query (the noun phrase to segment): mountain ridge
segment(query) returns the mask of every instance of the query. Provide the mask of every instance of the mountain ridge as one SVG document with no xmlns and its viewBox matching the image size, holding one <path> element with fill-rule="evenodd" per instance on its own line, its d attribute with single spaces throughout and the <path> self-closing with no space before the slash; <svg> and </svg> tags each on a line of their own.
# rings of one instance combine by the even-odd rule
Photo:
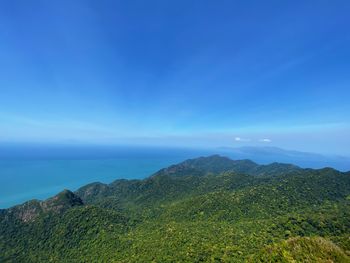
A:
<svg viewBox="0 0 350 263">
<path fill-rule="evenodd" d="M 124 184 L 131 183 L 131 184 L 149 180 L 150 179 L 161 176 L 181 176 L 185 175 L 198 176 L 213 174 L 217 175 L 224 172 L 231 172 L 253 176 L 278 176 L 282 174 L 300 172 L 304 170 L 315 171 L 327 169 L 337 172 L 339 171 L 330 167 L 326 167 L 319 169 L 305 168 L 301 168 L 295 165 L 291 164 L 275 162 L 268 164 L 264 164 L 260 165 L 248 159 L 238 160 L 233 160 L 228 157 L 217 154 L 207 156 L 203 156 L 196 158 L 188 159 L 184 161 L 159 170 L 145 179 L 118 179 L 108 184 L 97 182 L 93 182 L 83 186 L 76 190 L 74 193 L 67 189 L 44 201 L 34 199 L 21 204 L 16 205 L 7 209 L 0 209 L 1 210 L 10 210 L 15 207 L 24 206 L 31 204 L 35 204 L 41 207 L 45 207 L 47 201 L 49 201 L 63 193 L 71 193 L 75 195 L 79 198 L 80 195 L 86 196 L 104 194 L 108 193 L 111 187 L 117 187 Z M 81 193 L 83 189 L 87 189 L 85 194 Z"/>
<path fill-rule="evenodd" d="M 72 207 L 77 206 L 83 206 L 83 201 L 78 196 L 69 190 L 65 189 L 56 195 L 47 199 L 42 201 L 34 199 L 7 209 L 2 209 L 2 213 L 6 212 L 10 217 L 14 217 L 25 222 L 30 222 L 34 220 L 41 214 L 49 212 L 60 213 L 65 211 Z"/>
<path fill-rule="evenodd" d="M 294 165 L 274 163 L 260 166 L 250 161 L 235 161 L 217 155 L 186 160 L 177 165 L 162 169 L 151 176 L 142 180 L 131 180 L 119 179 L 109 184 L 105 184 L 97 182 L 86 185 L 73 192 L 66 190 L 44 201 L 33 200 L 24 204 L 40 207 L 34 217 L 24 217 L 15 212 L 21 205 L 0 212 L 0 261 L 11 262 L 89 262 L 99 260 L 105 262 L 200 262 L 222 261 L 227 262 L 286 262 L 290 261 L 323 259 L 335 262 L 346 262 L 350 259 L 350 175 L 331 168 L 315 169 L 303 169 Z M 311 256 L 308 249 L 312 249 L 313 253 Z"/>
<path fill-rule="evenodd" d="M 342 171 L 346 171 L 350 170 L 350 156 L 345 156 L 328 154 L 324 154 L 309 152 L 290 150 L 272 146 L 243 146 L 239 147 L 220 147 L 216 150 L 221 154 L 228 156 L 234 159 L 249 159 L 259 163 L 266 164 L 273 162 L 287 163 L 291 163 L 295 164 L 304 168 L 311 168 L 318 169 L 326 166 L 330 166 Z"/>
</svg>

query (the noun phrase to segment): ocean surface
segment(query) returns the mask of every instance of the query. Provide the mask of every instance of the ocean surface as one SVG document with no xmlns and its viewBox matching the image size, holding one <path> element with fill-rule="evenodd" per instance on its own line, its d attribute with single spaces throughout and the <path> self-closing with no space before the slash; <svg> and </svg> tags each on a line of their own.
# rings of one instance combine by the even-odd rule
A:
<svg viewBox="0 0 350 263">
<path fill-rule="evenodd" d="M 0 208 L 5 208 L 22 203 L 31 199 L 44 199 L 54 195 L 64 189 L 75 190 L 84 185 L 93 182 L 97 182 L 109 183 L 119 178 L 130 179 L 141 179 L 151 175 L 160 169 L 187 159 L 197 157 L 206 152 L 197 150 L 181 149 L 157 148 L 97 147 L 58 147 L 22 146 L 18 145 L 17 147 L 8 147 L 4 146 L 0 147 Z"/>
<path fill-rule="evenodd" d="M 187 159 L 214 154 L 220 154 L 235 159 L 249 159 L 261 164 L 266 164 L 274 162 L 292 163 L 305 168 L 315 168 L 332 167 L 342 171 L 350 171 L 350 157 L 326 156 L 317 154 L 285 150 L 273 147 L 251 147 L 229 148 L 219 148 L 204 150 L 177 148 L 96 146 L 33 145 L 15 144 L 0 144 L 0 208 L 6 208 L 33 199 L 44 199 L 54 195 L 64 189 L 75 190 L 89 183 L 96 182 L 110 183 L 117 179 L 141 179 L 151 175 L 160 169 Z"/>
</svg>

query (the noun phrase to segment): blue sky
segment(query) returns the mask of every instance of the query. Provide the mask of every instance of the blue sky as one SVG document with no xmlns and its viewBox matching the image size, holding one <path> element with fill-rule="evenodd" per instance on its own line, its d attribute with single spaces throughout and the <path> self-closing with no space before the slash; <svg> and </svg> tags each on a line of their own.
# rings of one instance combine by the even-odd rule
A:
<svg viewBox="0 0 350 263">
<path fill-rule="evenodd" d="M 0 2 L 0 141 L 11 142 L 126 144 L 192 146 L 201 147 L 260 145 L 276 146 L 299 150 L 350 155 L 350 1 L 86 1 L 30 1 L 6 0 Z"/>
</svg>

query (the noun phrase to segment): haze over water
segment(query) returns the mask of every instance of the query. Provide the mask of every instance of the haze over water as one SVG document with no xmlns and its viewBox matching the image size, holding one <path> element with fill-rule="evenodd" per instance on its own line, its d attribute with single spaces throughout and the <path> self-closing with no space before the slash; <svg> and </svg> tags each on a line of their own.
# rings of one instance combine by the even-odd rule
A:
<svg viewBox="0 0 350 263">
<path fill-rule="evenodd" d="M 41 199 L 47 198 L 65 189 L 75 190 L 83 185 L 97 181 L 105 183 L 109 183 L 117 179 L 138 179 L 143 178 L 152 174 L 160 169 L 188 158 L 195 157 L 205 152 L 192 150 L 180 149 L 128 147 L 66 147 L 27 147 L 8 147 L 0 147 L 0 208 L 8 207 L 34 198 Z"/>
<path fill-rule="evenodd" d="M 219 1 L 98 1 L 94 0 L 24 1 L 0 1 L 0 208 L 32 198 L 45 198 L 65 188 L 73 189 L 93 181 L 109 182 L 118 178 L 142 178 L 167 165 L 181 161 L 189 157 L 198 157 L 201 151 L 179 150 L 188 147 L 202 149 L 224 147 L 277 147 L 307 152 L 350 156 L 350 78 L 349 1 L 288 1 Z M 295 158 L 294 154 L 271 150 L 266 159 L 265 152 L 223 152 L 235 158 L 249 158 L 262 163 L 277 161 L 290 162 L 306 167 L 332 166 L 344 170 L 348 168 L 347 159 L 327 158 L 302 154 Z M 112 150 L 102 145 L 133 145 Z M 74 150 L 70 147 L 48 147 L 52 145 L 80 145 Z"/>
<path fill-rule="evenodd" d="M 141 179 L 149 176 L 160 169 L 187 159 L 214 154 L 220 154 L 235 159 L 250 159 L 261 164 L 265 164 L 277 161 L 296 164 L 302 167 L 319 168 L 330 166 L 345 171 L 350 169 L 350 158 L 335 158 L 313 154 L 283 150 L 278 148 L 266 147 L 220 148 L 203 149 L 160 147 L 94 146 L 89 146 L 21 144 L 0 144 L 0 208 L 4 208 L 33 199 L 45 199 L 65 189 L 75 190 L 88 183 L 97 182 L 109 183 L 117 179 Z"/>
</svg>

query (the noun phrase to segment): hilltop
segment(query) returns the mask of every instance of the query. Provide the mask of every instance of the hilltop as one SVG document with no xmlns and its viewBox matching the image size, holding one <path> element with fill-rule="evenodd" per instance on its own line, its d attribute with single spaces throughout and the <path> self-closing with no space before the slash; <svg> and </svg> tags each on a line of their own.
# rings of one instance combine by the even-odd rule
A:
<svg viewBox="0 0 350 263">
<path fill-rule="evenodd" d="M 274 163 L 266 165 L 259 165 L 249 160 L 234 160 L 217 155 L 190 159 L 163 169 L 143 180 L 117 180 L 109 184 L 96 182 L 82 187 L 74 192 L 66 190 L 54 197 L 44 201 L 35 200 L 7 209 L 0 210 L 0 261 L 11 262 L 76 262 L 101 260 L 107 262 L 170 262 L 177 261 L 272 262 L 290 262 L 301 260 L 313 262 L 350 262 L 350 174 L 341 172 L 331 168 L 315 169 L 303 169 L 291 164 Z"/>
</svg>

